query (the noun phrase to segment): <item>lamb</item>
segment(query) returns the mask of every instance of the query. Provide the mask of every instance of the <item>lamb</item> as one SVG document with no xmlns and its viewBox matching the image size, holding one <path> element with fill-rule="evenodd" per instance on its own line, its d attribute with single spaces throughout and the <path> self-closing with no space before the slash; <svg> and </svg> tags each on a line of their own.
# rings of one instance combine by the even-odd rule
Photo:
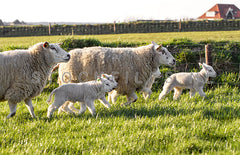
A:
<svg viewBox="0 0 240 155">
<path fill-rule="evenodd" d="M 105 107 L 109 108 L 111 107 L 109 103 L 106 99 L 105 97 L 105 93 L 108 92 L 112 91 L 113 89 L 117 87 L 117 83 L 115 80 L 111 81 L 106 78 L 107 74 L 102 74 L 102 76 L 97 80 L 80 83 L 75 83 L 65 84 L 57 88 L 52 91 L 47 102 L 51 102 L 52 95 L 55 94 L 55 98 L 54 103 L 49 106 L 48 110 L 47 117 L 50 118 L 55 110 L 57 109 L 67 101 L 75 102 L 79 101 L 81 109 L 80 108 L 79 114 L 83 114 L 86 110 L 86 106 L 89 110 L 90 112 L 93 116 L 97 113 L 96 112 L 94 105 L 94 101 L 99 98 L 101 102 Z M 72 105 L 75 103 L 71 104 Z"/>
<path fill-rule="evenodd" d="M 99 73 L 105 73 L 114 75 L 119 86 L 116 90 L 117 94 L 126 95 L 128 100 L 128 101 L 122 105 L 129 105 L 137 100 L 137 95 L 134 93 L 137 91 L 141 91 L 149 78 L 153 72 L 157 70 L 161 64 L 170 65 L 168 66 L 173 66 L 177 63 L 174 58 L 168 50 L 160 45 L 158 45 L 153 41 L 152 44 L 136 48 L 114 48 L 98 47 L 94 47 L 79 49 L 75 49 L 70 51 L 71 59 L 68 63 L 64 64 L 60 64 L 59 69 L 59 84 L 61 85 L 64 83 L 76 83 L 82 81 L 95 79 L 96 75 L 99 75 Z"/>
<path fill-rule="evenodd" d="M 174 97 L 172 97 L 176 100 L 178 99 L 182 92 L 182 89 L 190 89 L 190 97 L 193 97 L 197 91 L 201 96 L 205 97 L 206 95 L 203 90 L 203 88 L 209 77 L 216 77 L 217 74 L 211 66 L 204 63 L 203 64 L 199 63 L 199 66 L 202 67 L 201 71 L 196 73 L 185 73 L 185 72 L 173 74 L 168 78 L 167 79 L 164 84 L 163 89 L 159 96 L 159 100 L 163 99 L 173 88 L 174 90 Z"/>
<path fill-rule="evenodd" d="M 16 114 L 17 103 L 24 101 L 32 117 L 35 118 L 34 109 L 32 103 L 32 99 L 41 93 L 43 89 L 46 84 L 48 76 L 53 66 L 61 62 L 66 62 L 70 60 L 70 55 L 65 51 L 57 44 L 50 44 L 47 42 L 43 43 L 39 43 L 31 47 L 27 50 L 21 50 L 7 51 L 0 53 L 0 101 L 8 101 L 9 106 L 10 110 L 10 114 L 6 117 L 9 118 Z"/>
<path fill-rule="evenodd" d="M 147 100 L 150 96 L 152 92 L 151 89 L 153 84 L 155 80 L 155 78 L 161 77 L 161 74 L 158 68 L 156 71 L 152 73 L 148 80 L 146 82 L 142 89 L 143 90 L 140 90 L 143 94 L 144 99 Z M 113 91 L 108 93 L 108 101 L 113 101 L 114 104 L 116 101 L 116 97 L 120 95 L 116 92 L 118 91 L 113 90 Z"/>
</svg>

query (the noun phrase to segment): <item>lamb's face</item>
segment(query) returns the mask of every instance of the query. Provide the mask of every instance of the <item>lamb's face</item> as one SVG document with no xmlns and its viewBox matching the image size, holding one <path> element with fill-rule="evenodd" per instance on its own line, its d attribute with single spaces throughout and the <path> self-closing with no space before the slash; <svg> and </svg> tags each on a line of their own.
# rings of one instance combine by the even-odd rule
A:
<svg viewBox="0 0 240 155">
<path fill-rule="evenodd" d="M 110 92 L 117 87 L 118 83 L 117 83 L 112 75 L 109 75 L 105 74 L 109 77 L 107 77 L 103 75 L 101 77 L 101 82 L 103 83 L 105 92 Z"/>
<path fill-rule="evenodd" d="M 156 78 L 161 77 L 161 73 L 158 68 L 157 71 L 153 72 L 152 75 L 152 76 Z"/>
<path fill-rule="evenodd" d="M 204 63 L 202 65 L 204 69 L 207 73 L 209 77 L 216 77 L 217 75 L 218 74 L 214 71 L 213 67 Z"/>
<path fill-rule="evenodd" d="M 54 58 L 55 63 L 66 62 L 68 62 L 70 59 L 70 54 L 69 54 L 58 45 L 60 44 L 48 44 L 46 41 L 43 46 L 43 47 L 48 49 Z"/>
<path fill-rule="evenodd" d="M 172 55 L 168 50 L 167 48 L 163 47 L 161 46 L 163 45 L 158 45 L 154 42 L 151 43 L 155 46 L 154 47 L 155 51 L 161 56 L 159 57 L 160 59 L 161 64 L 172 66 L 175 66 L 176 65 L 176 61 L 175 59 Z"/>
</svg>

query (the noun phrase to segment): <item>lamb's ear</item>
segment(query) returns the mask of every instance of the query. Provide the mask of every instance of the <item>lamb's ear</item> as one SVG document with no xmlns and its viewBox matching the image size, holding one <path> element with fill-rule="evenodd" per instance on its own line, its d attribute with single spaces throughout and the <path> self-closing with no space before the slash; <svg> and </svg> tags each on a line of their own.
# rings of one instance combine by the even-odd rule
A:
<svg viewBox="0 0 240 155">
<path fill-rule="evenodd" d="M 156 49 L 157 50 L 161 50 L 162 46 L 163 45 L 159 45 Z"/>
<path fill-rule="evenodd" d="M 49 47 L 49 43 L 47 42 L 46 41 L 43 45 L 44 48 L 48 48 Z"/>
<path fill-rule="evenodd" d="M 102 79 L 103 78 L 106 78 L 106 75 L 105 74 L 101 74 Z"/>
<path fill-rule="evenodd" d="M 60 46 L 64 43 L 58 43 L 59 47 Z"/>
<path fill-rule="evenodd" d="M 154 46 L 158 45 L 153 41 L 152 42 L 152 43 Z"/>
</svg>

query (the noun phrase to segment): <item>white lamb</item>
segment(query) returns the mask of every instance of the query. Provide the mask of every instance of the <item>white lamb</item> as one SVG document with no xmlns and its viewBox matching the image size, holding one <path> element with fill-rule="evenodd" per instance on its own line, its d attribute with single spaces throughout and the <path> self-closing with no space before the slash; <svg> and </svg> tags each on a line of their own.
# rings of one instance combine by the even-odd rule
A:
<svg viewBox="0 0 240 155">
<path fill-rule="evenodd" d="M 186 72 L 181 73 L 177 73 L 172 75 L 168 78 L 167 79 L 164 84 L 163 89 L 159 96 L 159 100 L 160 100 L 166 96 L 173 88 L 174 90 L 174 94 L 173 98 L 176 100 L 181 95 L 182 91 L 182 89 L 190 89 L 190 97 L 193 97 L 197 91 L 201 96 L 205 97 L 206 95 L 203 90 L 203 88 L 209 77 L 216 77 L 217 74 L 211 66 L 204 63 L 203 64 L 199 63 L 199 66 L 203 68 L 202 69 L 200 72 L 194 73 L 184 73 Z"/>
<path fill-rule="evenodd" d="M 106 78 L 105 79 L 105 74 L 101 74 L 103 75 L 97 80 L 80 83 L 75 83 L 65 84 L 57 88 L 52 91 L 47 102 L 50 102 L 53 94 L 55 94 L 55 99 L 53 103 L 48 108 L 48 110 L 47 117 L 50 118 L 55 110 L 56 110 L 61 106 L 67 101 L 71 101 L 72 105 L 70 106 L 74 106 L 74 102 L 80 101 L 80 107 L 79 114 L 83 114 L 86 110 L 86 106 L 89 110 L 93 117 L 96 113 L 94 102 L 98 98 L 104 106 L 108 108 L 110 108 L 111 107 L 109 103 L 106 99 L 105 97 L 105 93 L 108 92 L 112 91 L 113 89 L 117 87 L 117 83 L 115 80 L 111 81 Z"/>
<path fill-rule="evenodd" d="M 21 50 L 7 51 L 0 53 L 0 101 L 8 101 L 9 106 L 10 110 L 10 114 L 6 117 L 8 118 L 14 116 L 16 113 L 17 103 L 24 101 L 32 117 L 35 117 L 34 111 L 32 103 L 32 99 L 41 93 L 47 81 L 48 76 L 53 66 L 60 62 L 66 62 L 70 60 L 70 55 L 59 46 L 59 44 L 50 44 L 47 42 L 43 43 L 39 43 L 35 45 L 27 50 Z"/>
</svg>

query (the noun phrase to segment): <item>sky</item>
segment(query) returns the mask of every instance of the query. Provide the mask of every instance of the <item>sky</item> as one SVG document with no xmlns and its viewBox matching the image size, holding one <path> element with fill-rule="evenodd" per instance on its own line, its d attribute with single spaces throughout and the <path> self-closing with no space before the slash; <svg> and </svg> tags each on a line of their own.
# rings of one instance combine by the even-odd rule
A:
<svg viewBox="0 0 240 155">
<path fill-rule="evenodd" d="M 143 0 L 117 0 L 119 1 L 111 0 L 64 0 L 66 1 L 58 0 L 1 0 L 0 7 L 0 19 L 5 22 L 12 22 L 17 19 L 21 21 L 28 22 L 94 22 L 98 23 L 105 22 L 105 23 L 120 22 L 139 19 L 162 20 L 170 19 L 174 20 L 177 19 L 177 20 L 185 18 L 186 19 L 193 18 L 195 19 L 200 16 L 216 4 L 234 4 L 240 9 L 240 0 Z"/>
</svg>

